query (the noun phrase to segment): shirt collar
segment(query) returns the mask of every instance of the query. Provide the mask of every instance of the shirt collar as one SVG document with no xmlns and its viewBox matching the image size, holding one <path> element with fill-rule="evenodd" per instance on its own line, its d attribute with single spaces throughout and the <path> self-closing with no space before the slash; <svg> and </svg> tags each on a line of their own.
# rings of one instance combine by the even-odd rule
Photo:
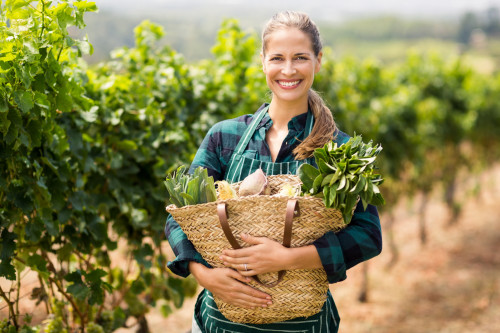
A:
<svg viewBox="0 0 500 333">
<path fill-rule="evenodd" d="M 310 110 L 309 109 L 307 113 L 300 114 L 294 117 L 289 121 L 288 126 L 289 131 L 299 132 L 303 130 L 304 130 L 305 126 L 306 126 L 307 118 L 308 113 L 312 111 Z M 263 118 L 259 124 L 256 129 L 257 130 L 264 126 L 268 129 L 272 126 L 272 120 L 269 115 L 269 113 L 267 113 Z M 259 112 L 263 109 L 268 105 L 268 103 L 264 103 L 258 110 L 257 112 Z"/>
</svg>

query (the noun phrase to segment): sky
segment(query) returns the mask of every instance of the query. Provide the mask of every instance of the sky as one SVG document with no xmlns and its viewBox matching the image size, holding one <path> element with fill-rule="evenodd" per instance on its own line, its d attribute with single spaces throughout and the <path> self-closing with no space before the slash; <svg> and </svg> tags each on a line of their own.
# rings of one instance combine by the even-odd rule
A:
<svg viewBox="0 0 500 333">
<path fill-rule="evenodd" d="M 316 19 L 337 21 L 358 16 L 385 14 L 394 14 L 412 17 L 441 16 L 445 17 L 462 13 L 468 10 L 482 10 L 492 6 L 500 7 L 500 0 L 307 0 L 292 0 L 280 1 L 258 0 L 139 0 L 94 0 L 100 8 L 115 11 L 131 11 L 153 12 L 161 9 L 192 8 L 193 12 L 197 9 L 208 5 L 217 6 L 223 11 L 232 10 L 233 14 L 239 8 L 246 8 L 250 6 L 254 8 L 265 9 L 277 11 L 287 9 L 307 11 L 311 16 L 316 15 Z M 245 15 L 243 10 L 240 15 Z"/>
</svg>

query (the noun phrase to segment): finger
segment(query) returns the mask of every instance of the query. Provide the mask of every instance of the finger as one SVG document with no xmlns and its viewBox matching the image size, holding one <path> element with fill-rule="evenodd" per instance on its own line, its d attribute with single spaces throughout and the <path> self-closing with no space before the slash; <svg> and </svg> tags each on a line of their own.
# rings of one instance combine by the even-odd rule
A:
<svg viewBox="0 0 500 333">
<path fill-rule="evenodd" d="M 266 307 L 272 304 L 272 301 L 267 299 L 257 298 L 247 294 L 240 294 L 238 299 L 234 300 L 237 301 L 245 305 L 253 308 L 258 307 Z"/>
<path fill-rule="evenodd" d="M 251 278 L 247 276 L 245 276 L 239 273 L 239 271 L 231 270 L 229 275 L 233 278 L 245 284 L 250 282 L 251 280 Z"/>
<path fill-rule="evenodd" d="M 248 248 L 238 249 L 237 250 L 231 249 L 226 249 L 222 251 L 222 255 L 228 256 L 234 258 L 241 258 L 248 257 L 253 251 L 254 250 L 250 248 L 252 247 L 246 247 Z"/>
<path fill-rule="evenodd" d="M 239 291 L 249 296 L 256 298 L 270 300 L 271 296 L 259 290 L 245 284 L 241 284 L 239 287 Z M 248 277 L 246 277 L 236 271 L 232 271 L 231 276 L 237 280 L 246 283 L 250 282 L 252 280 Z"/>
<path fill-rule="evenodd" d="M 231 265 L 235 266 L 241 265 L 241 268 L 243 268 L 243 266 L 246 262 L 247 264 L 250 262 L 250 258 L 248 257 L 240 257 L 236 258 L 229 256 L 225 255 L 221 255 L 220 258 L 221 261 L 226 265 Z M 240 267 L 232 267 L 239 270 L 240 270 Z"/>
<path fill-rule="evenodd" d="M 237 270 L 237 272 L 246 277 L 251 277 L 258 274 L 255 270 L 249 269 L 248 270 L 244 271 L 246 270 Z"/>
<path fill-rule="evenodd" d="M 265 237 L 256 237 L 243 233 L 240 236 L 241 239 L 245 242 L 249 244 L 256 245 L 266 243 L 264 242 L 268 239 Z"/>
</svg>

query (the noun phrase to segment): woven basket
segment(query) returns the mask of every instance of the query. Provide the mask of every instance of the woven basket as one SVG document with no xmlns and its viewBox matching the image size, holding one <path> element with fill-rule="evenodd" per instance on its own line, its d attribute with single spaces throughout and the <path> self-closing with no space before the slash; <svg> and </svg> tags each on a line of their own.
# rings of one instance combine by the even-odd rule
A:
<svg viewBox="0 0 500 333">
<path fill-rule="evenodd" d="M 259 324 L 283 321 L 299 317 L 307 317 L 318 313 L 326 301 L 328 286 L 326 272 L 322 269 L 304 269 L 287 271 L 283 279 L 274 287 L 264 286 L 276 283 L 278 279 L 278 273 L 268 273 L 259 275 L 259 279 L 264 285 L 252 280 L 249 285 L 272 296 L 273 304 L 266 308 L 247 309 L 234 306 L 214 297 L 218 308 L 225 317 L 234 322 Z M 277 195 L 281 185 L 286 182 L 300 187 L 300 180 L 297 176 L 287 175 L 267 176 L 272 195 L 249 196 L 236 199 L 225 200 L 228 222 L 232 232 L 237 238 L 242 232 L 257 237 L 264 236 L 282 243 L 287 205 L 291 198 Z M 168 206 L 167 210 L 179 224 L 196 249 L 212 267 L 224 267 L 219 258 L 222 250 L 232 248 L 223 230 L 217 212 L 220 201 L 178 208 L 173 205 Z M 309 197 L 295 197 L 299 214 L 293 217 L 291 248 L 310 244 L 329 231 L 338 231 L 346 226 L 339 210 L 326 208 L 321 198 Z M 237 190 L 240 182 L 231 185 Z M 241 241 L 241 247 L 249 246 Z"/>
</svg>

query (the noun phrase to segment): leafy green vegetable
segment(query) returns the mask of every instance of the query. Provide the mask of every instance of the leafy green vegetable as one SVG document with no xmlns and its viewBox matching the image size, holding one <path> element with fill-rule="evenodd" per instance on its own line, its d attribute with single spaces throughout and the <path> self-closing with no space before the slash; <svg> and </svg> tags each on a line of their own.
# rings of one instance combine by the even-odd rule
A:
<svg viewBox="0 0 500 333">
<path fill-rule="evenodd" d="M 375 173 L 374 161 L 383 148 L 379 145 L 373 146 L 372 140 L 366 144 L 359 135 L 356 135 L 343 145 L 339 146 L 333 141 L 326 144 L 322 148 L 318 148 L 313 152 L 318 169 L 309 164 L 302 164 L 298 170 L 298 174 L 302 182 L 302 195 L 310 195 L 323 198 L 326 207 L 340 209 L 346 224 L 351 221 L 354 208 L 360 198 L 365 210 L 368 204 L 381 205 L 385 203 L 378 187 L 383 181 L 380 175 Z"/>
<path fill-rule="evenodd" d="M 168 195 L 168 202 L 178 207 L 180 207 L 216 201 L 217 197 L 213 177 L 209 177 L 206 169 L 201 167 L 195 168 L 193 175 L 186 174 L 187 167 L 181 166 L 171 175 L 166 177 L 164 183 L 167 189 Z"/>
</svg>

